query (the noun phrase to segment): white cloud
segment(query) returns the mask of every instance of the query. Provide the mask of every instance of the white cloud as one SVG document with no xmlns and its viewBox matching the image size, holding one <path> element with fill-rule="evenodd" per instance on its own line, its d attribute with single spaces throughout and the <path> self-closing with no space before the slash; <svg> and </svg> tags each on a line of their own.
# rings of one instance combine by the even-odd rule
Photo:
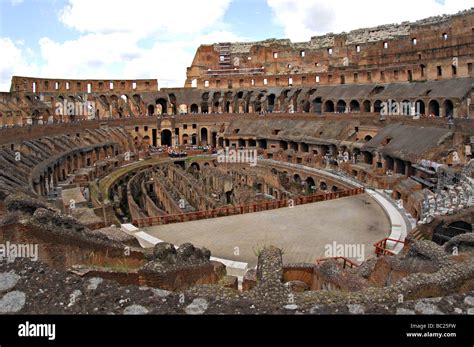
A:
<svg viewBox="0 0 474 347">
<path fill-rule="evenodd" d="M 472 7 L 472 0 L 446 0 L 443 5 L 434 0 L 412 0 L 382 1 L 360 0 L 356 1 L 338 0 L 329 1 L 325 0 L 266 0 L 272 11 L 275 24 L 284 27 L 286 37 L 296 41 L 309 41 L 310 37 L 316 35 L 321 35 L 331 32 L 335 33 L 386 24 L 417 20 L 436 15 L 449 14 Z"/>
<path fill-rule="evenodd" d="M 23 0 L 10 0 L 10 2 L 12 6 L 16 6 L 21 4 L 25 1 Z"/>
<path fill-rule="evenodd" d="M 189 34 L 198 33 L 205 29 L 212 27 L 221 19 L 232 0 L 206 0 L 206 2 L 183 0 L 161 1 L 139 0 L 103 0 L 99 1 L 87 0 L 70 0 L 69 5 L 60 12 L 60 19 L 65 25 L 84 33 L 113 33 L 120 32 L 133 33 L 141 37 L 162 32 L 183 33 Z"/>
<path fill-rule="evenodd" d="M 0 66 L 0 91 L 9 91 L 10 89 L 11 79 L 12 75 L 35 75 L 38 71 L 38 67 L 35 65 L 28 62 L 32 57 L 30 50 L 24 48 L 22 42 L 13 42 L 10 38 L 2 37 L 0 40 L 0 51 L 2 55 L 2 60 Z"/>
<path fill-rule="evenodd" d="M 102 1 L 80 0 L 70 0 L 68 5 L 58 12 L 58 20 L 81 35 L 77 38 L 61 42 L 49 37 L 44 37 L 39 40 L 40 51 L 36 53 L 43 63 L 40 68 L 26 70 L 26 63 L 17 58 L 26 54 L 27 50 L 15 47 L 5 51 L 10 60 L 8 64 L 2 63 L 2 74 L 9 77 L 1 81 L 1 90 L 8 90 L 11 75 L 21 75 L 21 71 L 30 72 L 25 74 L 41 77 L 92 79 L 123 79 L 156 78 L 162 87 L 183 87 L 186 74 L 186 67 L 190 65 L 198 45 L 206 42 L 211 43 L 222 41 L 236 41 L 242 39 L 227 30 L 222 20 L 231 0 L 208 0 L 205 5 L 200 2 L 185 0 L 175 0 L 167 2 L 143 0 L 106 0 Z"/>
<path fill-rule="evenodd" d="M 190 65 L 194 56 L 196 49 L 200 44 L 227 41 L 238 41 L 243 39 L 228 31 L 217 31 L 204 34 L 187 35 L 173 40 L 155 40 L 150 47 L 144 48 L 140 47 L 139 40 L 133 35 L 128 33 L 92 34 L 86 34 L 75 40 L 67 41 L 62 43 L 53 41 L 49 38 L 40 39 L 41 55 L 46 62 L 41 71 L 41 75 L 54 78 L 127 79 L 150 78 L 159 80 L 160 87 L 183 87 L 186 76 L 186 67 Z"/>
</svg>

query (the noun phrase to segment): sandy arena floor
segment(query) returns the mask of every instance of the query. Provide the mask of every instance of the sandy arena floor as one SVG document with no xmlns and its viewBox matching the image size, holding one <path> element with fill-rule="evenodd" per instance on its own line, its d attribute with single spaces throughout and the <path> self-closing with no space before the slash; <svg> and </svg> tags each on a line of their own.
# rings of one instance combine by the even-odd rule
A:
<svg viewBox="0 0 474 347">
<path fill-rule="evenodd" d="M 365 194 L 358 196 L 329 201 L 270 211 L 192 222 L 152 227 L 143 230 L 164 241 L 179 245 L 186 242 L 190 242 L 199 247 L 205 247 L 211 250 L 213 256 L 237 261 L 248 262 L 250 266 L 256 266 L 256 252 L 265 246 L 273 245 L 284 249 L 284 263 L 313 262 L 317 259 L 325 257 L 325 246 L 335 241 L 339 244 L 351 244 L 365 245 L 365 258 L 374 256 L 373 243 L 387 237 L 390 232 L 390 223 L 382 208 L 374 201 Z"/>
</svg>

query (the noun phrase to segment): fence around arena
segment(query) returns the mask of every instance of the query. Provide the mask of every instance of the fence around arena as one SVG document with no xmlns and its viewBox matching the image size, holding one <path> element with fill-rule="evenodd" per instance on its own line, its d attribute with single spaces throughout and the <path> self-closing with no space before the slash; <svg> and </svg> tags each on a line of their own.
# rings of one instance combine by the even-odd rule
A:
<svg viewBox="0 0 474 347">
<path fill-rule="evenodd" d="M 365 188 L 354 188 L 335 192 L 331 192 L 322 194 L 318 194 L 310 196 L 303 196 L 275 201 L 271 201 L 231 207 L 226 207 L 209 210 L 162 216 L 150 217 L 134 220 L 133 224 L 137 225 L 139 228 L 178 223 L 230 216 L 265 211 L 301 205 L 353 196 L 363 194 Z"/>
</svg>

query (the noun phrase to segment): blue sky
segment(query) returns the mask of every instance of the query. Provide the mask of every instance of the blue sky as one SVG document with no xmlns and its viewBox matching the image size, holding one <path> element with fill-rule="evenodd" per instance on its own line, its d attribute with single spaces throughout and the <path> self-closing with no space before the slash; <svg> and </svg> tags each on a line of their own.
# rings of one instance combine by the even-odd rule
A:
<svg viewBox="0 0 474 347">
<path fill-rule="evenodd" d="M 308 41 L 311 36 L 334 32 L 348 31 L 357 28 L 424 18 L 429 16 L 455 12 L 472 7 L 472 0 L 416 0 L 381 1 L 359 0 L 205 0 L 201 1 L 183 0 L 163 1 L 137 0 L 0 0 L 0 91 L 8 90 L 12 74 L 56 78 L 157 78 L 162 87 L 183 86 L 187 66 L 191 64 L 196 48 L 203 43 L 262 40 L 269 38 L 289 38 L 295 41 Z"/>
</svg>

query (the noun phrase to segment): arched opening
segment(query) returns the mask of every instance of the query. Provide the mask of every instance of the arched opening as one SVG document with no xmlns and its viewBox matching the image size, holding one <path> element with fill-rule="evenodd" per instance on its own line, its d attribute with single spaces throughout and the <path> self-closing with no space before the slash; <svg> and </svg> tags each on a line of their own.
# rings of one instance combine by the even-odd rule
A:
<svg viewBox="0 0 474 347">
<path fill-rule="evenodd" d="M 452 101 L 448 99 L 444 103 L 444 113 L 446 118 L 450 118 L 454 117 L 454 105 Z"/>
<path fill-rule="evenodd" d="M 325 102 L 324 107 L 324 112 L 333 113 L 334 113 L 335 109 L 334 108 L 334 102 L 330 100 L 329 100 Z"/>
<path fill-rule="evenodd" d="M 274 109 L 275 105 L 275 98 L 276 98 L 275 94 L 270 94 L 268 97 L 268 112 L 272 113 Z"/>
<path fill-rule="evenodd" d="M 126 103 L 128 103 L 128 99 L 127 95 L 124 94 L 123 96 L 122 94 L 120 98 Z"/>
<path fill-rule="evenodd" d="M 197 134 L 192 134 L 192 139 L 191 143 L 193 146 L 197 145 Z"/>
<path fill-rule="evenodd" d="M 197 114 L 199 112 L 199 108 L 197 104 L 192 104 L 190 108 L 191 113 L 193 114 Z"/>
<path fill-rule="evenodd" d="M 322 191 L 326 191 L 328 188 L 327 184 L 325 182 L 321 182 L 320 184 L 320 188 Z"/>
<path fill-rule="evenodd" d="M 195 162 L 191 164 L 190 169 L 193 171 L 200 171 L 200 167 L 198 163 Z"/>
<path fill-rule="evenodd" d="M 426 114 L 425 109 L 425 103 L 421 100 L 417 100 L 416 103 L 416 112 L 420 115 L 424 115 Z"/>
<path fill-rule="evenodd" d="M 373 165 L 373 154 L 367 151 L 363 151 L 365 152 L 362 152 L 362 154 L 364 158 L 364 163 L 371 165 Z"/>
<path fill-rule="evenodd" d="M 201 138 L 201 145 L 206 146 L 208 143 L 208 132 L 207 128 L 201 128 L 200 136 Z"/>
<path fill-rule="evenodd" d="M 203 102 L 201 105 L 201 111 L 204 115 L 205 114 L 209 113 L 209 107 L 207 102 Z"/>
<path fill-rule="evenodd" d="M 350 111 L 353 112 L 357 113 L 360 112 L 360 105 L 358 101 L 354 100 L 353 99 L 350 103 Z"/>
<path fill-rule="evenodd" d="M 143 139 L 142 143 L 146 145 L 150 145 L 151 143 L 150 137 L 147 135 L 143 137 Z"/>
<path fill-rule="evenodd" d="M 365 135 L 365 139 L 364 137 L 365 142 L 370 142 L 372 140 L 372 136 L 368 135 L 366 137 Z"/>
<path fill-rule="evenodd" d="M 337 186 L 332 186 L 331 191 L 332 192 L 337 192 L 339 190 Z"/>
<path fill-rule="evenodd" d="M 218 141 L 218 145 L 220 148 L 224 147 L 224 138 L 220 137 L 219 137 Z"/>
<path fill-rule="evenodd" d="M 243 139 L 238 139 L 238 145 L 239 149 L 241 147 L 246 147 L 246 141 Z"/>
<path fill-rule="evenodd" d="M 148 115 L 150 116 L 154 115 L 155 111 L 155 106 L 153 105 L 149 105 L 148 108 Z"/>
<path fill-rule="evenodd" d="M 439 109 L 439 105 L 438 101 L 434 100 L 431 100 L 429 104 L 429 116 L 432 117 L 439 117 L 440 115 Z"/>
<path fill-rule="evenodd" d="M 176 96 L 173 94 L 169 94 L 169 97 L 171 109 L 171 114 L 177 114 L 177 107 Z M 167 109 L 164 113 L 166 114 L 167 113 Z"/>
<path fill-rule="evenodd" d="M 183 144 L 185 145 L 189 144 L 189 136 L 188 134 L 184 134 L 182 138 Z"/>
<path fill-rule="evenodd" d="M 188 106 L 185 104 L 180 104 L 178 108 L 178 112 L 180 115 L 184 115 L 188 113 Z"/>
<path fill-rule="evenodd" d="M 172 135 L 171 130 L 167 129 L 164 129 L 161 133 L 161 145 L 164 146 L 171 146 L 172 144 Z"/>
<path fill-rule="evenodd" d="M 295 184 L 301 185 L 302 179 L 301 181 L 301 177 L 297 174 L 296 173 L 293 177 L 293 180 Z"/>
<path fill-rule="evenodd" d="M 306 184 L 308 189 L 308 193 L 313 194 L 315 193 L 317 189 L 315 181 L 312 177 L 308 177 L 306 180 Z"/>
<path fill-rule="evenodd" d="M 322 106 L 322 98 L 318 97 L 319 98 L 314 99 L 313 103 L 314 107 L 314 112 L 317 114 L 321 114 L 323 109 Z"/>
<path fill-rule="evenodd" d="M 141 101 L 141 98 L 139 94 L 134 94 L 132 97 L 134 101 L 137 105 L 139 105 Z"/>
<path fill-rule="evenodd" d="M 369 100 L 365 100 L 363 103 L 363 112 L 370 113 L 371 111 L 371 102 Z"/>
<path fill-rule="evenodd" d="M 230 113 L 231 102 L 229 101 L 226 102 L 225 111 L 226 113 Z"/>
<path fill-rule="evenodd" d="M 256 140 L 250 139 L 248 141 L 248 147 L 255 148 L 257 144 L 256 145 Z"/>
<path fill-rule="evenodd" d="M 310 112 L 311 104 L 309 101 L 304 101 L 303 104 L 303 111 L 307 113 L 309 113 Z"/>
<path fill-rule="evenodd" d="M 377 113 L 381 113 L 381 112 L 383 108 L 383 102 L 381 100 L 377 100 L 376 102 L 375 100 L 374 107 L 374 112 Z"/>
<path fill-rule="evenodd" d="M 347 105 L 345 101 L 341 100 L 339 100 L 337 104 L 337 113 L 345 113 L 346 111 L 346 109 Z"/>
<path fill-rule="evenodd" d="M 280 141 L 279 144 L 280 144 L 280 148 L 283 150 L 288 150 L 288 143 L 285 141 Z"/>
<path fill-rule="evenodd" d="M 158 114 L 167 114 L 167 101 L 165 99 L 161 98 L 156 100 L 156 105 L 160 105 L 158 107 Z"/>
</svg>

